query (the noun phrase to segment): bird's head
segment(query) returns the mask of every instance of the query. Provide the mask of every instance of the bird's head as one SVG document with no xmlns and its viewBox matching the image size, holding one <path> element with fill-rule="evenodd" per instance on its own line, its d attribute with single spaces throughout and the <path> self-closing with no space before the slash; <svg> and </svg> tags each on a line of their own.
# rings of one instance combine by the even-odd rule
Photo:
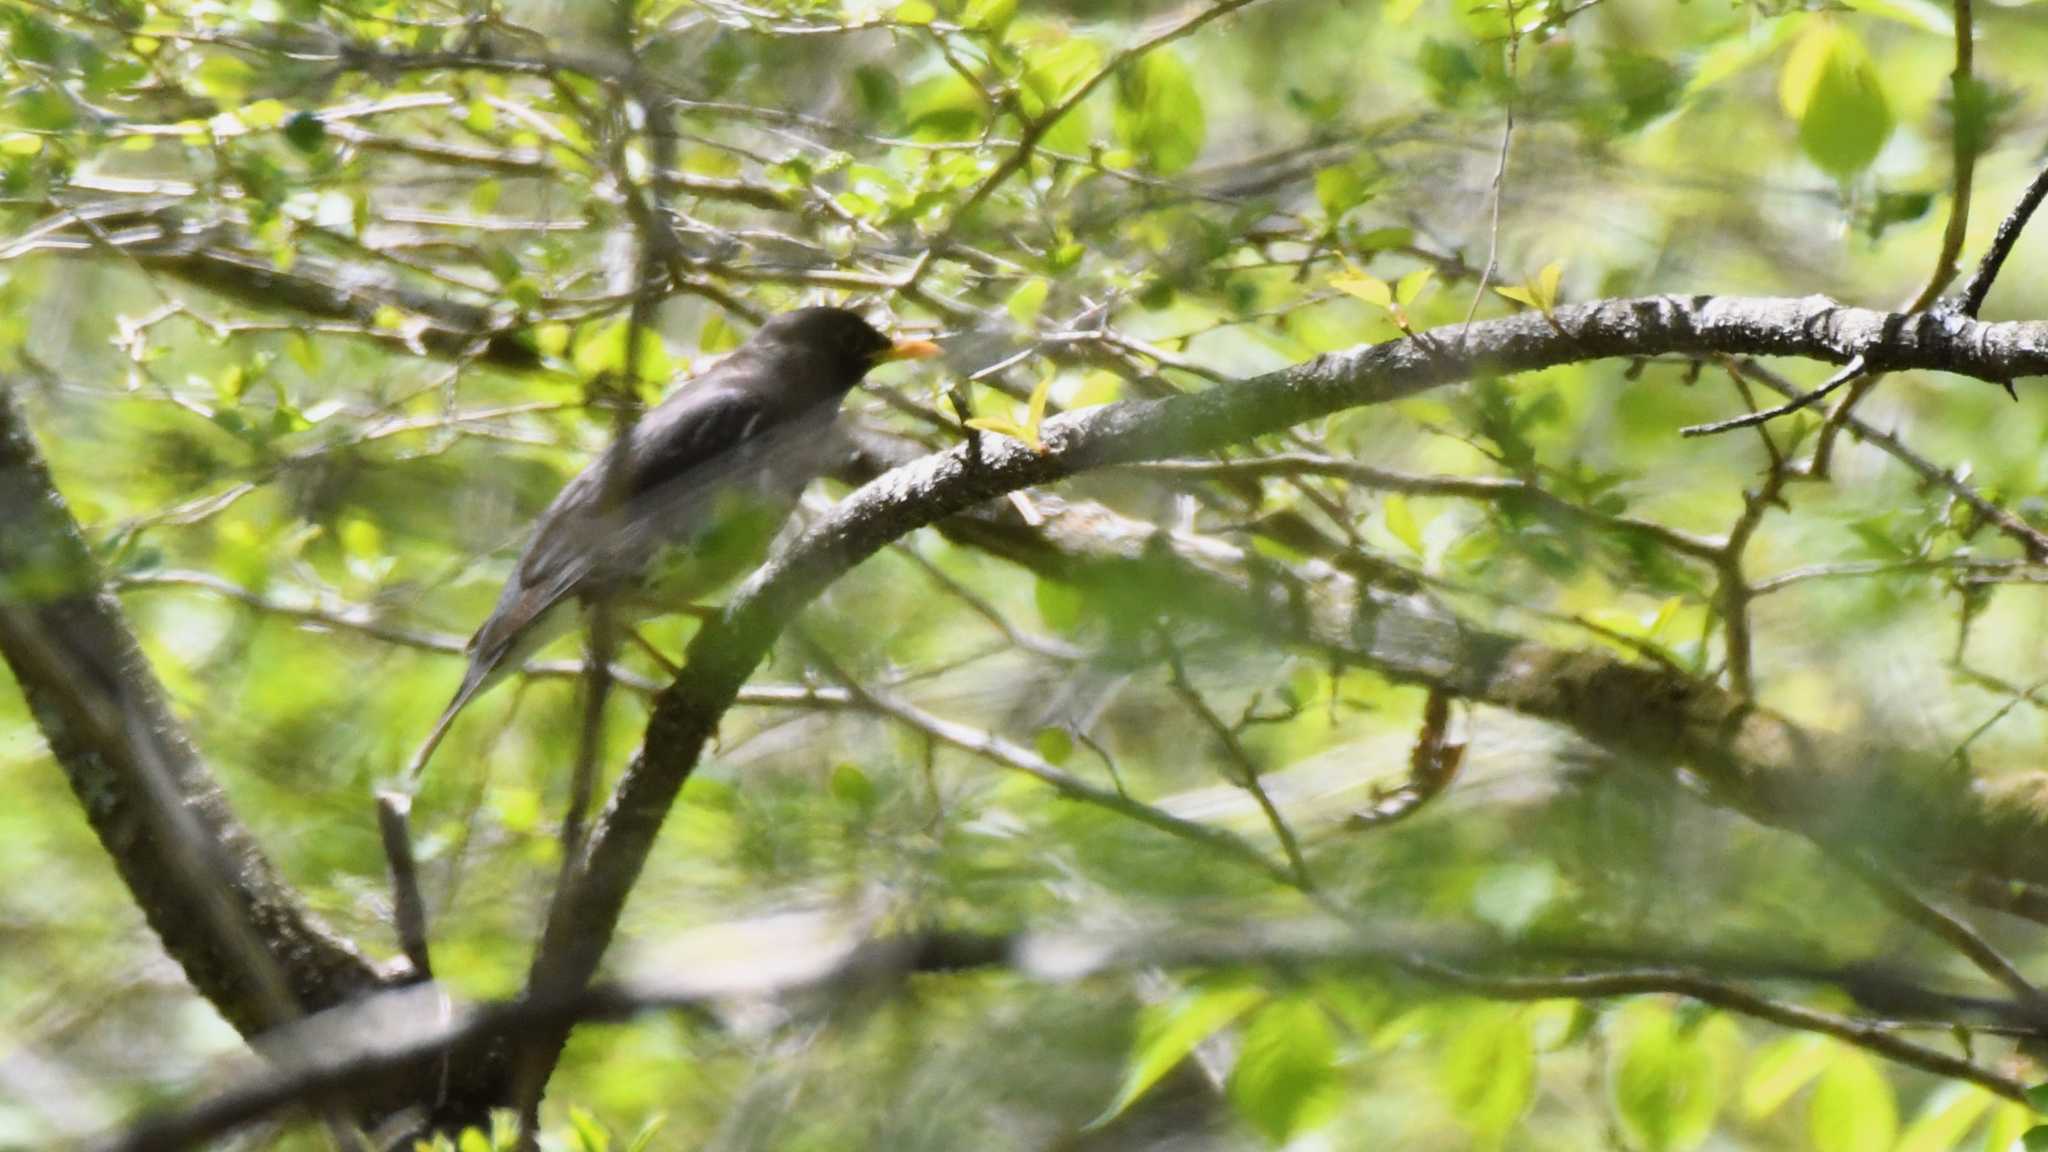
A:
<svg viewBox="0 0 2048 1152">
<path fill-rule="evenodd" d="M 778 315 L 764 323 L 747 346 L 773 358 L 799 361 L 825 387 L 840 394 L 852 388 L 874 367 L 897 360 L 928 358 L 940 354 L 940 347 L 926 339 L 891 339 L 858 314 L 838 307 L 807 307 Z"/>
</svg>

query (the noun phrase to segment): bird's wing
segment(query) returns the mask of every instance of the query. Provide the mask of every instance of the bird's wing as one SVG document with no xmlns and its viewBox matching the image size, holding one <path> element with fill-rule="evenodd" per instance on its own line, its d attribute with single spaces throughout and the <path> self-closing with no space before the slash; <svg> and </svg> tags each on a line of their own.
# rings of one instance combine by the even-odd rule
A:
<svg viewBox="0 0 2048 1152">
<path fill-rule="evenodd" d="M 691 520 L 703 514 L 726 471 L 761 442 L 775 437 L 774 410 L 750 390 L 717 385 L 709 378 L 687 388 L 657 406 L 636 427 L 626 462 L 625 505 L 618 517 L 602 517 L 605 460 L 596 461 L 571 480 L 542 514 L 496 608 L 470 641 L 473 664 L 501 662 L 523 632 L 563 600 L 579 591 L 594 574 L 643 562 L 648 529 L 663 528 L 687 536 Z"/>
</svg>

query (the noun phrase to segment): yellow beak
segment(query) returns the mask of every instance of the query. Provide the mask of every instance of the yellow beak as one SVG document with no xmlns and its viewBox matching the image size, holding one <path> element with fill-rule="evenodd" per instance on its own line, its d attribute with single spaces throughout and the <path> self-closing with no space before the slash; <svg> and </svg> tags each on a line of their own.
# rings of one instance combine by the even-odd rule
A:
<svg viewBox="0 0 2048 1152">
<path fill-rule="evenodd" d="M 921 339 L 900 338 L 895 341 L 890 349 L 883 351 L 878 358 L 878 363 L 932 358 L 941 355 L 943 349 L 932 341 Z"/>
</svg>

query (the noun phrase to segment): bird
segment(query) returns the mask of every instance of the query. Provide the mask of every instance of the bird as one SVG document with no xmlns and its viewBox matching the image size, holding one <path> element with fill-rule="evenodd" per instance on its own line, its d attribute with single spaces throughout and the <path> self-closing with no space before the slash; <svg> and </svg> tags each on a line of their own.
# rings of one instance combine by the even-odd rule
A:
<svg viewBox="0 0 2048 1152">
<path fill-rule="evenodd" d="M 827 466 L 840 403 L 870 370 L 888 362 L 938 356 L 942 349 L 930 340 L 887 337 L 855 311 L 817 305 L 768 318 L 748 341 L 702 376 L 671 393 L 634 425 L 628 440 L 571 479 L 539 517 L 493 610 L 467 642 L 464 678 L 409 765 L 407 780 L 416 783 L 461 710 L 575 622 L 569 605 L 604 600 L 633 615 L 685 606 L 760 563 L 806 486 Z M 624 470 L 607 502 L 607 460 Z"/>
</svg>

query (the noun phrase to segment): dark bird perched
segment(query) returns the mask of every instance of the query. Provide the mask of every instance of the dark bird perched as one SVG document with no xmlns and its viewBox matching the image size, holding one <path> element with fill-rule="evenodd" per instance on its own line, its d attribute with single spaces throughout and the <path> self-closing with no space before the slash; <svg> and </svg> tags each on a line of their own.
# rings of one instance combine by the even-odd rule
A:
<svg viewBox="0 0 2048 1152">
<path fill-rule="evenodd" d="M 728 358 L 651 409 L 635 426 L 623 454 L 613 452 L 625 474 L 614 486 L 616 506 L 605 511 L 606 461 L 597 461 L 573 478 L 541 515 L 494 610 L 469 641 L 466 676 L 411 763 L 408 776 L 416 780 L 460 710 L 571 624 L 564 602 L 607 600 L 624 610 L 675 610 L 759 563 L 805 487 L 828 464 L 833 426 L 843 397 L 873 368 L 888 361 L 936 356 L 939 346 L 923 340 L 889 340 L 853 311 L 814 306 L 776 316 Z"/>
</svg>

